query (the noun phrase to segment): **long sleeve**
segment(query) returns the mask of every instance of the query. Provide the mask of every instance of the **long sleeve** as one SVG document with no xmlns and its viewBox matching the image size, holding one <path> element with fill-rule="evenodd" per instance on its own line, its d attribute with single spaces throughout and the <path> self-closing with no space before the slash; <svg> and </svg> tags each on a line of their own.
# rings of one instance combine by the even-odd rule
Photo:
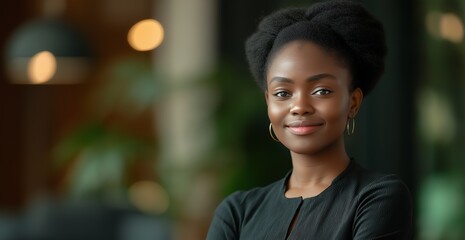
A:
<svg viewBox="0 0 465 240">
<path fill-rule="evenodd" d="M 396 240 L 411 239 L 412 219 L 412 202 L 410 193 L 402 181 L 393 175 L 388 175 L 369 185 L 360 193 L 360 202 L 355 214 L 353 235 L 353 239 L 381 239 L 386 240 L 391 239 Z"/>
<path fill-rule="evenodd" d="M 217 208 L 215 212 L 215 215 L 210 225 L 209 232 L 208 230 L 207 240 L 235 240 L 239 239 L 239 224 L 240 220 L 239 213 L 240 211 L 238 207 L 241 201 L 241 192 L 236 192 L 224 200 Z"/>
</svg>

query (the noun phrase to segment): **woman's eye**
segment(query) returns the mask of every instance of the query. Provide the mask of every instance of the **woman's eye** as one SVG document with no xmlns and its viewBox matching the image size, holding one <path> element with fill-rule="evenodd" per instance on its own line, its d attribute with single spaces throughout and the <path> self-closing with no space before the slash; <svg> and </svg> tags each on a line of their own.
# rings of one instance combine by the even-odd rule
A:
<svg viewBox="0 0 465 240">
<path fill-rule="evenodd" d="M 284 91 L 278 91 L 280 92 L 276 92 L 274 95 L 274 96 L 282 98 L 289 97 L 290 95 L 288 92 Z"/>
<path fill-rule="evenodd" d="M 332 93 L 332 91 L 327 89 L 319 89 L 315 91 L 314 94 L 317 95 L 327 95 L 331 93 Z"/>
</svg>

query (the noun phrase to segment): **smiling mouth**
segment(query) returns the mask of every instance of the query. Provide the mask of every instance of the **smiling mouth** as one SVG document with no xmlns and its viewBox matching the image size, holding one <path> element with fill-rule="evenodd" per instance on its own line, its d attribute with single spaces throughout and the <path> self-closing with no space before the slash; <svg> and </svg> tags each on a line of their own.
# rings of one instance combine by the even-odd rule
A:
<svg viewBox="0 0 465 240">
<path fill-rule="evenodd" d="M 296 135 L 307 135 L 312 133 L 319 129 L 322 126 L 320 125 L 316 125 L 314 126 L 307 126 L 293 127 L 289 127 L 287 128 L 291 131 L 290 132 Z"/>
<path fill-rule="evenodd" d="M 285 127 L 288 128 L 290 132 L 296 135 L 307 135 L 312 133 L 316 131 L 322 127 L 323 125 L 322 123 L 314 124 L 316 123 L 309 124 L 311 123 L 299 122 L 291 122 L 290 124 Z"/>
</svg>

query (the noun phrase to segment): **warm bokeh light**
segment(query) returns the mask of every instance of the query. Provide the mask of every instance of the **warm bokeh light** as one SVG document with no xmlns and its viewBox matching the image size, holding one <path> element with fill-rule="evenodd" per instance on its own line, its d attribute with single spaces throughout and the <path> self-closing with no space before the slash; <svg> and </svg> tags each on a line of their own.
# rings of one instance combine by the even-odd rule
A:
<svg viewBox="0 0 465 240">
<path fill-rule="evenodd" d="M 135 183 L 130 187 L 129 192 L 129 197 L 133 205 L 138 209 L 143 212 L 156 214 L 160 214 L 164 212 L 168 209 L 169 205 L 169 198 L 167 193 L 165 189 L 159 184 L 155 182 L 149 181 L 140 181 Z"/>
<path fill-rule="evenodd" d="M 431 89 L 427 90 L 419 91 L 418 98 L 419 106 L 418 111 L 420 122 L 420 128 L 424 138 L 426 140 L 434 143 L 451 144 L 455 138 L 458 131 L 458 125 L 455 119 L 454 112 L 452 108 L 452 104 L 448 101 L 447 97 L 434 90 Z"/>
<path fill-rule="evenodd" d="M 154 49 L 159 46 L 162 42 L 164 38 L 164 33 L 163 26 L 157 21 L 153 19 L 147 19 L 139 22 L 132 26 L 128 33 L 128 41 L 131 47 L 138 51 L 149 51 Z"/>
<path fill-rule="evenodd" d="M 442 13 L 433 11 L 429 13 L 426 17 L 425 22 L 426 28 L 432 36 L 444 39 L 454 43 L 459 43 L 463 41 L 464 35 L 464 28 L 463 23 L 459 16 L 453 13 Z"/>
<path fill-rule="evenodd" d="M 439 25 L 440 33 L 443 38 L 455 43 L 459 43 L 463 40 L 464 34 L 463 24 L 461 20 L 456 14 L 450 13 L 447 13 L 443 14 L 440 20 Z"/>
<path fill-rule="evenodd" d="M 42 51 L 33 56 L 29 62 L 28 67 L 28 76 L 31 83 L 36 84 L 41 84 L 46 82 L 52 79 L 56 72 L 57 68 L 57 62 L 55 56 L 51 52 L 47 51 Z"/>
</svg>

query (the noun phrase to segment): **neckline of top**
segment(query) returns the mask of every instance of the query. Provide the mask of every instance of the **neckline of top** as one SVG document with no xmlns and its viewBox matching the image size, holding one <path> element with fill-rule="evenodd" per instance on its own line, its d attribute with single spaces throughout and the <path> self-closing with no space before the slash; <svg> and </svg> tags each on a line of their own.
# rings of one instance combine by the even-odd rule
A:
<svg viewBox="0 0 465 240">
<path fill-rule="evenodd" d="M 312 199 L 316 199 L 328 192 L 342 179 L 346 176 L 350 169 L 352 169 L 355 164 L 356 164 L 354 160 L 350 157 L 350 161 L 346 168 L 334 179 L 333 180 L 329 186 L 320 193 L 317 195 L 310 197 L 305 198 L 301 196 L 297 197 L 286 197 L 285 195 L 287 188 L 287 184 L 292 173 L 291 169 L 286 175 L 284 179 L 281 184 L 281 188 L 280 195 L 283 199 L 290 201 L 297 201 L 295 200 L 302 201 L 311 201 Z"/>
</svg>

